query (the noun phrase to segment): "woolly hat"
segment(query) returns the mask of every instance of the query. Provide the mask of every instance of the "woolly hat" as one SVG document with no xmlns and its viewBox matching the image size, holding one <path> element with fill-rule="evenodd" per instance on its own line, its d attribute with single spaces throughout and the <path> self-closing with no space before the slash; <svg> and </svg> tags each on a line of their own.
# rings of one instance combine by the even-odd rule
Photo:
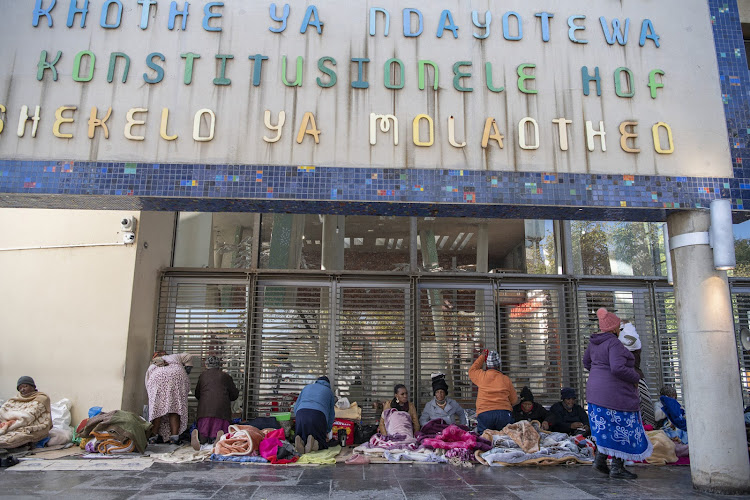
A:
<svg viewBox="0 0 750 500">
<path fill-rule="evenodd" d="M 561 398 L 562 400 L 567 399 L 575 399 L 576 397 L 576 393 L 574 389 L 572 388 L 567 387 L 561 389 Z"/>
<path fill-rule="evenodd" d="M 629 351 L 634 351 L 638 350 L 642 348 L 642 344 L 640 340 L 639 336 L 633 324 L 631 323 L 625 323 L 619 335 L 619 339 L 623 344 Z"/>
<path fill-rule="evenodd" d="M 206 359 L 205 364 L 206 368 L 219 368 L 221 365 L 221 361 L 219 357 L 215 356 L 208 356 Z"/>
<path fill-rule="evenodd" d="M 326 382 L 330 384 L 330 381 L 328 377 L 326 376 L 321 376 L 316 380 Z"/>
<path fill-rule="evenodd" d="M 534 402 L 534 398 L 533 394 L 530 389 L 526 386 L 524 386 L 520 393 L 520 403 L 527 402 Z"/>
<path fill-rule="evenodd" d="M 27 384 L 32 386 L 36 389 L 36 385 L 35 382 L 32 377 L 28 376 L 22 376 L 18 379 L 17 384 L 17 391 L 21 384 Z"/>
<path fill-rule="evenodd" d="M 598 318 L 599 324 L 599 328 L 601 332 L 610 332 L 614 330 L 619 327 L 621 322 L 619 317 L 614 314 L 610 312 L 605 308 L 599 308 L 596 313 Z"/>
<path fill-rule="evenodd" d="M 448 390 L 448 386 L 445 380 L 445 375 L 441 373 L 437 373 L 432 375 L 431 380 L 432 378 L 432 389 L 433 395 L 439 390 L 444 390 L 447 394 Z"/>
<path fill-rule="evenodd" d="M 500 360 L 498 352 L 494 351 L 489 351 L 486 360 L 486 365 L 487 369 L 493 369 L 500 370 Z"/>
</svg>

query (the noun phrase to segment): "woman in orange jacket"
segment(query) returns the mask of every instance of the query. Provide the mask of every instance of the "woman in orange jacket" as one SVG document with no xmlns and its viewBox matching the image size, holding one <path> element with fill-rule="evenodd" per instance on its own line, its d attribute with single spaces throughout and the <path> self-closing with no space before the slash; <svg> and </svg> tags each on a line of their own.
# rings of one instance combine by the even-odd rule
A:
<svg viewBox="0 0 750 500">
<path fill-rule="evenodd" d="M 478 393 L 476 401 L 476 408 L 478 425 L 477 430 L 480 435 L 487 429 L 496 430 L 501 430 L 508 424 L 513 422 L 512 409 L 517 401 L 517 394 L 509 377 L 500 372 L 500 361 L 499 354 L 495 351 L 484 350 L 469 369 L 469 377 L 478 388 Z M 481 369 L 486 360 L 486 370 Z"/>
</svg>

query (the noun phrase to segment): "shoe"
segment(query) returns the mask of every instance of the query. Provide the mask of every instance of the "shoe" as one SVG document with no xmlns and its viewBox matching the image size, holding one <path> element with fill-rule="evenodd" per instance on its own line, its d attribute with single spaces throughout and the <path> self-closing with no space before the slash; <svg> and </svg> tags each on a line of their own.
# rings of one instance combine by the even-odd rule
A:
<svg viewBox="0 0 750 500">
<path fill-rule="evenodd" d="M 171 435 L 169 439 L 169 444 L 178 445 L 180 444 L 180 439 L 179 435 Z"/>
<path fill-rule="evenodd" d="M 191 444 L 192 448 L 196 451 L 200 451 L 201 445 L 199 439 L 199 434 L 197 429 L 194 429 L 191 433 Z"/>
<path fill-rule="evenodd" d="M 364 455 L 358 454 L 354 454 L 344 462 L 348 465 L 365 465 L 370 463 L 369 458 Z"/>
<path fill-rule="evenodd" d="M 148 444 L 152 444 L 153 445 L 157 444 L 159 437 L 159 435 L 155 435 L 148 438 Z"/>
<path fill-rule="evenodd" d="M 623 459 L 613 458 L 612 463 L 610 470 L 609 477 L 613 479 L 635 479 L 639 476 L 625 469 Z"/>
<path fill-rule="evenodd" d="M 295 437 L 295 451 L 296 451 L 298 455 L 303 455 L 305 452 L 305 444 L 301 437 L 297 434 Z"/>
<path fill-rule="evenodd" d="M 601 473 L 606 475 L 610 474 L 610 469 L 607 465 L 607 455 L 597 451 L 595 455 L 595 459 L 593 464 L 593 468 L 597 471 Z"/>
<path fill-rule="evenodd" d="M 224 431 L 220 429 L 217 432 L 216 437 L 216 441 L 218 442 L 224 434 Z"/>
<path fill-rule="evenodd" d="M 304 449 L 305 453 L 310 453 L 312 450 L 313 443 L 314 439 L 312 435 L 308 435 Z"/>
</svg>

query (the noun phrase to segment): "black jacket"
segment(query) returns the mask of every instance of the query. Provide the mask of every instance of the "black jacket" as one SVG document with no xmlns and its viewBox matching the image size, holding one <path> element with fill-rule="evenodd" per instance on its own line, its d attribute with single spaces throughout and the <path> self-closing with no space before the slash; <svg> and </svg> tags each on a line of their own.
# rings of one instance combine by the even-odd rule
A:
<svg viewBox="0 0 750 500">
<path fill-rule="evenodd" d="M 553 425 L 551 425 L 551 430 L 558 432 L 574 435 L 579 433 L 570 427 L 571 423 L 579 422 L 585 425 L 589 425 L 589 420 L 586 412 L 580 405 L 575 404 L 570 412 L 566 410 L 561 402 L 557 402 L 550 408 L 550 412 L 554 415 L 555 420 Z"/>
<path fill-rule="evenodd" d="M 547 410 L 539 403 L 533 402 L 533 406 L 531 411 L 527 413 L 522 411 L 521 404 L 515 405 L 512 413 L 514 422 L 517 422 L 525 420 L 529 421 L 536 420 L 540 422 L 547 421 L 551 427 L 554 423 L 554 416 L 551 412 Z"/>
</svg>

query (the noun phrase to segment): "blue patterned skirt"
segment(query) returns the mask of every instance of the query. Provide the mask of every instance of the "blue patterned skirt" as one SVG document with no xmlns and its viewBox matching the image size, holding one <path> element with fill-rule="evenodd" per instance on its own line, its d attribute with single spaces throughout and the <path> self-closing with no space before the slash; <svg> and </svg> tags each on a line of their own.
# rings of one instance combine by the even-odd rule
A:
<svg viewBox="0 0 750 500">
<path fill-rule="evenodd" d="M 635 461 L 642 461 L 651 455 L 654 449 L 646 434 L 641 419 L 639 411 L 631 412 L 619 411 L 596 405 L 592 403 L 588 403 L 589 420 L 591 429 L 591 435 L 597 446 L 599 452 L 603 453 L 616 458 Z"/>
</svg>

